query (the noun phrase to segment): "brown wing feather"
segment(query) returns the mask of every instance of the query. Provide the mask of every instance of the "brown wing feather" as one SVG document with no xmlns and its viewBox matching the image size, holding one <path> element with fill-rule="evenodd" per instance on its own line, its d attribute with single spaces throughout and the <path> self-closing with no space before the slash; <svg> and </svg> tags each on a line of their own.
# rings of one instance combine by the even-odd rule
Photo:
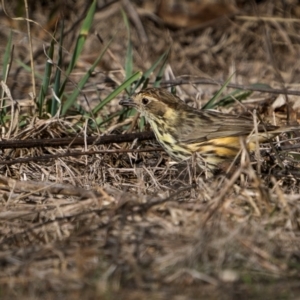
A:
<svg viewBox="0 0 300 300">
<path fill-rule="evenodd" d="M 210 111 L 201 111 L 193 110 L 193 113 L 198 115 L 202 122 L 198 122 L 200 126 L 191 125 L 196 120 L 191 120 L 191 124 L 189 127 L 189 122 L 185 122 L 185 126 L 180 126 L 180 132 L 178 132 L 178 137 L 181 137 L 180 142 L 186 143 L 197 142 L 204 142 L 211 139 L 221 138 L 225 137 L 244 136 L 248 136 L 252 131 L 254 127 L 253 120 L 249 117 L 224 114 L 218 112 Z M 279 128 L 276 126 L 270 125 L 266 125 L 265 127 L 267 131 L 273 131 Z M 265 129 L 263 125 L 258 125 L 258 131 L 263 133 Z"/>
</svg>

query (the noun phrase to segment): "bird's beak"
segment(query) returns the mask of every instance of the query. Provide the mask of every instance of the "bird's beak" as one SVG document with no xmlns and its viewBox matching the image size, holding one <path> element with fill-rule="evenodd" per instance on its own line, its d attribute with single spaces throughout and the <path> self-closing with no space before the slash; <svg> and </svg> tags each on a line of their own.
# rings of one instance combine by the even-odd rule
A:
<svg viewBox="0 0 300 300">
<path fill-rule="evenodd" d="M 125 106 L 135 106 L 135 104 L 133 100 L 134 99 L 128 98 L 126 99 L 122 99 L 119 103 L 120 105 Z"/>
</svg>

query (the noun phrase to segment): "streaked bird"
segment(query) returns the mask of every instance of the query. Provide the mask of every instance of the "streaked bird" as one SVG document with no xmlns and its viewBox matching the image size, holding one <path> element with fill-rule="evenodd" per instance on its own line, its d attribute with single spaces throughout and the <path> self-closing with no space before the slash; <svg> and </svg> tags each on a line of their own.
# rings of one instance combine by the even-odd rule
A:
<svg viewBox="0 0 300 300">
<path fill-rule="evenodd" d="M 286 126 L 280 127 L 272 125 L 268 125 L 258 124 L 258 135 L 254 134 L 254 126 L 253 119 L 249 117 L 223 113 L 210 110 L 198 110 L 187 105 L 180 98 L 165 90 L 160 88 L 148 88 L 135 94 L 129 99 L 120 100 L 120 105 L 134 107 L 143 115 L 150 124 L 159 143 L 171 157 L 178 161 L 186 160 L 190 158 L 194 153 L 198 153 L 201 159 L 197 162 L 203 169 L 207 167 L 211 170 L 215 169 L 220 163 L 226 160 L 231 159 L 237 155 L 241 148 L 241 138 L 245 140 L 249 151 L 253 151 L 256 147 L 256 142 L 266 142 L 282 132 L 287 132 L 300 129 L 300 126 Z"/>
</svg>

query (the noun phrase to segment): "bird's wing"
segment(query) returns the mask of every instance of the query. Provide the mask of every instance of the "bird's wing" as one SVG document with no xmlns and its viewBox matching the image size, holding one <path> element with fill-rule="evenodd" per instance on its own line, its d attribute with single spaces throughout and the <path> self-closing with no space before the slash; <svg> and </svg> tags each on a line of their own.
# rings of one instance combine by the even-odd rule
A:
<svg viewBox="0 0 300 300">
<path fill-rule="evenodd" d="M 218 112 L 210 111 L 199 111 L 199 118 L 201 118 L 202 122 L 193 122 L 200 125 L 198 126 L 181 126 L 180 132 L 178 134 L 181 142 L 186 143 L 200 142 L 204 142 L 208 140 L 220 138 L 238 136 L 242 136 L 246 137 L 251 133 L 254 127 L 253 120 L 249 117 L 224 114 Z M 279 127 L 271 125 L 267 125 L 266 127 L 266 131 L 275 130 Z M 263 125 L 258 125 L 258 131 L 263 133 L 265 129 Z"/>
</svg>

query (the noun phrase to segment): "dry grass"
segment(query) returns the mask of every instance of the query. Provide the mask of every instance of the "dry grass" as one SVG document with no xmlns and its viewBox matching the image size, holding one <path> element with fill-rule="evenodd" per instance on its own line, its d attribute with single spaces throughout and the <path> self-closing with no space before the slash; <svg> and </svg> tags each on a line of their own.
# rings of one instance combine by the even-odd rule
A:
<svg viewBox="0 0 300 300">
<path fill-rule="evenodd" d="M 183 299 L 197 299 L 202 296 L 211 299 L 234 299 L 243 296 L 258 298 L 291 297 L 292 292 L 299 295 L 300 221 L 299 159 L 280 155 L 287 170 L 282 170 L 272 149 L 269 154 L 258 158 L 262 171 L 259 176 L 252 159 L 245 150 L 230 174 L 220 174 L 208 179 L 194 171 L 192 167 L 172 165 L 164 152 L 122 154 L 114 153 L 77 157 L 66 157 L 45 161 L 11 165 L 0 165 L 0 294 L 5 298 L 33 299 L 42 295 L 46 299 L 64 295 L 72 299 L 101 297 L 109 299 L 120 297 L 134 299 L 164 299 L 168 297 Z M 281 22 L 277 17 L 288 18 L 279 1 L 266 1 L 257 7 L 259 15 L 271 17 L 270 21 L 257 20 L 252 8 L 245 6 L 244 17 L 248 14 L 251 18 L 238 17 L 225 22 L 226 28 L 217 23 L 197 30 L 185 29 L 169 31 L 142 11 L 140 15 L 149 42 L 142 44 L 138 31 L 132 28 L 137 68 L 146 69 L 172 42 L 169 75 L 175 72 L 176 78 L 185 75 L 224 79 L 236 70 L 235 83 L 246 84 L 261 81 L 273 87 L 298 89 L 300 73 L 298 56 L 300 42 L 298 22 Z M 85 92 L 92 105 L 117 85 L 124 76 L 123 64 L 126 47 L 126 33 L 119 11 L 120 5 L 118 1 L 96 14 L 95 28 L 105 40 L 117 32 L 109 54 L 87 86 Z M 43 138 L 73 136 L 73 117 L 62 119 L 34 120 L 28 115 L 30 125 L 12 131 L 9 137 L 3 134 L 3 138 L 16 139 Z M 266 117 L 274 117 L 284 122 L 288 105 L 282 104 L 278 109 L 274 96 L 256 92 L 244 104 L 222 109 L 240 111 L 256 109 Z M 25 100 L 31 77 L 14 65 L 7 83 L 15 99 Z M 218 88 L 193 84 L 178 87 L 178 93 L 184 100 L 197 99 L 197 106 L 203 105 Z M 42 148 L 2 150 L 0 160 L 22 158 L 67 152 L 67 148 Z M 78 66 L 78 72 L 87 67 L 92 56 L 96 55 L 95 38 L 91 37 L 87 55 Z M 289 97 L 290 120 L 296 122 L 298 118 L 297 98 Z M 118 149 L 125 146 L 113 144 L 108 146 L 87 146 L 88 150 Z M 44 58 L 42 52 L 36 59 L 36 69 L 42 68 Z M 38 37 L 35 45 L 37 53 L 46 38 Z M 107 109 L 114 111 L 119 109 L 115 100 Z M 148 147 L 153 142 L 138 143 L 138 147 Z M 291 145 L 286 136 L 281 136 L 285 146 Z M 86 146 L 70 150 L 85 151 Z M 71 9 L 69 19 L 73 21 L 74 13 Z M 42 18 L 38 7 L 35 13 Z M 17 48 L 16 56 L 23 52 Z M 115 128 L 116 119 L 110 127 Z M 45 26 L 40 18 L 39 23 Z"/>
</svg>

